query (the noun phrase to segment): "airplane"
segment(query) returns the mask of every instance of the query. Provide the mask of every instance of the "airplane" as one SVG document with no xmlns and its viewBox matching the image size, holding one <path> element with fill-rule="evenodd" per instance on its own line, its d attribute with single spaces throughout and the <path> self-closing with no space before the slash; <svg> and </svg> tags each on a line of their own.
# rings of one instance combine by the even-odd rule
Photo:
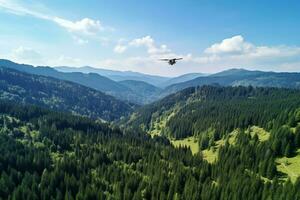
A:
<svg viewBox="0 0 300 200">
<path fill-rule="evenodd" d="M 159 59 L 162 61 L 167 61 L 169 65 L 173 65 L 176 64 L 177 59 L 178 60 L 184 59 L 182 58 L 173 58 L 171 59 Z"/>
</svg>

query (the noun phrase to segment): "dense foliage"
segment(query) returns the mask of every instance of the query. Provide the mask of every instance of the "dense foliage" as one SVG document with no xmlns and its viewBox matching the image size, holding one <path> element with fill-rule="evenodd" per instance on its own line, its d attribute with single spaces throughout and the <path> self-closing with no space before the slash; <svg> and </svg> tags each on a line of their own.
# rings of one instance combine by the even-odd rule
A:
<svg viewBox="0 0 300 200">
<path fill-rule="evenodd" d="M 198 106 L 206 105 L 210 108 L 225 109 L 233 103 L 237 105 L 232 114 L 223 114 L 226 120 L 212 112 L 205 112 L 207 119 L 206 123 L 197 122 L 198 117 L 189 118 L 202 129 L 214 129 L 214 134 L 208 135 L 203 132 L 197 134 L 205 136 L 200 138 L 199 145 L 203 148 L 214 148 L 213 143 L 217 141 L 222 137 L 225 145 L 219 146 L 218 157 L 215 163 L 210 163 L 205 160 L 201 152 L 193 155 L 188 147 L 174 148 L 166 136 L 156 136 L 152 138 L 134 126 L 135 120 L 131 119 L 131 125 L 121 130 L 117 126 L 106 124 L 86 118 L 47 110 L 38 107 L 17 105 L 12 103 L 0 102 L 0 199 L 136 199 L 199 199 L 208 200 L 231 199 L 235 200 L 246 199 L 270 199 L 289 200 L 300 199 L 300 178 L 292 182 L 290 179 L 283 179 L 282 173 L 277 170 L 275 161 L 278 156 L 292 157 L 300 147 L 300 112 L 297 98 L 300 92 L 294 90 L 242 88 L 201 87 L 203 88 L 190 88 L 139 110 L 135 117 L 140 115 L 142 120 L 151 120 L 159 114 L 163 115 L 170 110 L 182 113 L 184 118 L 188 117 L 185 113 L 187 108 L 192 116 L 206 108 L 193 106 L 199 102 Z M 259 125 L 269 130 L 271 134 L 268 140 L 260 141 L 257 135 L 250 135 L 249 130 L 249 125 Z M 261 106 L 253 105 L 253 110 L 246 107 L 252 99 L 263 102 Z M 230 139 L 228 133 L 236 127 L 237 132 L 233 143 Z M 176 119 L 176 115 L 173 111 L 168 123 Z M 269 99 L 269 106 L 265 105 L 264 99 Z M 260 108 L 260 116 L 257 115 L 256 107 Z M 216 123 L 215 118 L 221 121 L 223 125 Z M 208 143 L 203 140 L 208 136 Z M 249 116 L 254 119 L 248 121 Z M 146 116 L 141 115 L 142 110 Z"/>
<path fill-rule="evenodd" d="M 29 74 L 6 68 L 0 68 L 0 78 L 1 82 L 0 87 L 0 99 L 3 99 L 18 102 L 38 105 L 61 111 L 65 111 L 88 116 L 94 118 L 101 118 L 105 120 L 114 120 L 126 115 L 132 110 L 132 105 L 125 103 L 103 93 L 74 83 L 51 78 L 43 76 Z"/>
<path fill-rule="evenodd" d="M 273 126 L 278 127 L 284 124 L 295 109 L 300 108 L 300 91 L 296 90 L 269 88 L 239 87 L 223 87 L 203 86 L 195 88 L 188 88 L 177 93 L 171 95 L 159 101 L 140 108 L 136 111 L 127 123 L 131 126 L 142 127 L 147 131 L 152 129 L 154 124 L 165 115 L 169 115 L 166 125 L 162 133 L 175 138 L 184 138 L 192 135 L 196 135 L 211 128 L 215 130 L 220 137 L 236 128 L 246 128 L 251 125 L 257 125 L 270 130 Z"/>
<path fill-rule="evenodd" d="M 192 135 L 196 135 L 212 127 L 221 137 L 225 134 L 232 131 L 236 128 L 246 128 L 252 125 L 256 125 L 271 130 L 273 126 L 277 128 L 285 123 L 294 110 L 300 107 L 300 92 L 293 90 L 269 89 L 264 88 L 242 87 L 227 88 L 219 87 L 202 87 L 193 93 L 192 99 L 196 99 L 196 101 L 190 100 L 190 102 L 178 110 L 174 116 L 170 118 L 166 125 L 171 135 L 176 138 L 183 138 Z"/>
</svg>

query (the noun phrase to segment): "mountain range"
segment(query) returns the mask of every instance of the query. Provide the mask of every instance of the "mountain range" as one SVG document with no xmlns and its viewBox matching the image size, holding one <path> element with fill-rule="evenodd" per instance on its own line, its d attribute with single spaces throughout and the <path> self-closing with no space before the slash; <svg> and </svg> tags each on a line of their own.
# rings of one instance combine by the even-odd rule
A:
<svg viewBox="0 0 300 200">
<path fill-rule="evenodd" d="M 257 87 L 300 88 L 300 73 L 252 71 L 243 69 L 230 69 L 218 73 L 212 74 L 194 73 L 186 74 L 176 77 L 166 77 L 149 75 L 136 72 L 126 71 L 117 71 L 87 67 L 82 67 L 78 68 L 72 67 L 35 67 L 30 65 L 18 64 L 8 60 L 0 60 L 0 66 L 17 70 L 33 74 L 47 76 L 80 84 L 100 91 L 124 101 L 130 102 L 141 105 L 150 103 L 171 94 L 186 88 L 204 85 L 235 86 L 247 86 L 251 85 Z"/>
<path fill-rule="evenodd" d="M 110 121 L 118 119 L 122 116 L 125 116 L 131 112 L 133 108 L 133 105 L 114 98 L 99 91 L 69 81 L 65 81 L 45 76 L 31 74 L 11 69 L 0 67 L 0 99 L 19 103 L 32 104 L 60 111 L 69 112 L 75 114 L 87 116 L 92 118 L 96 118 Z"/>
<path fill-rule="evenodd" d="M 203 77 L 188 75 L 179 77 L 188 81 L 161 88 L 142 81 L 132 80 L 115 81 L 95 73 L 69 72 L 61 72 L 48 67 L 37 67 L 16 64 L 9 61 L 2 61 L 0 67 L 0 199 L 52 199 L 242 199 L 299 199 L 300 173 L 299 169 L 300 149 L 300 91 L 297 86 L 299 74 L 252 71 L 241 69 L 234 69 Z M 142 106 L 118 99 L 108 94 L 112 88 L 127 95 L 139 95 L 137 100 L 148 104 Z M 248 84 L 269 87 L 240 86 Z M 175 93 L 167 94 L 172 86 Z M 101 80 L 106 85 L 98 86 Z M 160 95 L 168 95 L 162 99 Z M 105 89 L 106 93 L 99 91 Z"/>
<path fill-rule="evenodd" d="M 285 88 L 289 88 L 300 89 L 300 73 L 274 72 L 255 71 L 251 71 L 243 69 L 232 69 L 203 77 L 198 77 L 194 79 L 179 83 L 168 86 L 160 93 L 161 97 L 166 96 L 170 94 L 181 90 L 190 87 L 205 85 L 210 85 L 231 86 L 249 86 L 249 85 L 257 87 L 272 87 Z"/>
<path fill-rule="evenodd" d="M 86 74 L 91 73 L 95 73 L 108 78 L 115 81 L 133 80 L 138 81 L 143 81 L 150 84 L 154 85 L 158 87 L 163 83 L 171 79 L 171 77 L 167 77 L 151 75 L 136 72 L 128 71 L 121 71 L 111 70 L 99 68 L 94 68 L 89 66 L 79 67 L 71 67 L 62 66 L 58 67 L 54 67 L 59 71 L 64 72 L 81 72 Z"/>
</svg>

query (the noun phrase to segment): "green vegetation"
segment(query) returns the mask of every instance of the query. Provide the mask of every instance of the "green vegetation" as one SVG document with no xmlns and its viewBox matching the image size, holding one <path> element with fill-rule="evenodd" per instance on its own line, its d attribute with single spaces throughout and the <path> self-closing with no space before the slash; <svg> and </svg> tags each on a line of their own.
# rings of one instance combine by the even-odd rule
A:
<svg viewBox="0 0 300 200">
<path fill-rule="evenodd" d="M 300 199 L 300 180 L 298 167 L 300 158 L 300 118 L 299 114 L 300 102 L 300 91 L 293 90 L 244 87 L 228 88 L 206 86 L 199 88 L 190 88 L 153 104 L 138 109 L 128 121 L 122 120 L 121 128 L 115 124 L 103 123 L 100 120 L 47 110 L 39 107 L 22 105 L 0 101 L 0 199 L 134 199 L 190 199 L 217 200 L 234 199 L 270 199 L 289 200 Z M 152 130 L 157 130 L 155 135 L 146 134 Z"/>
<path fill-rule="evenodd" d="M 167 97 L 150 105 L 141 108 L 134 114 L 137 118 L 130 121 L 127 125 L 134 126 L 142 124 L 146 131 L 156 131 L 158 135 L 162 134 L 170 138 L 175 147 L 186 146 L 193 150 L 193 155 L 199 155 L 210 164 L 218 166 L 224 162 L 239 163 L 238 166 L 243 165 L 248 173 L 260 179 L 265 183 L 273 183 L 273 181 L 287 181 L 288 176 L 296 185 L 299 172 L 297 148 L 300 147 L 300 116 L 299 112 L 300 104 L 300 92 L 296 90 L 292 90 L 269 88 L 238 87 L 230 88 L 204 86 L 197 88 L 189 88 Z M 196 148 L 191 148 L 195 143 L 193 138 L 196 138 L 199 144 L 199 148 L 200 154 L 196 154 Z M 215 184 L 219 185 L 218 180 Z"/>
<path fill-rule="evenodd" d="M 230 145 L 234 145 L 236 140 L 236 137 L 238 133 L 238 130 L 235 130 L 228 134 L 228 135 L 226 139 L 223 139 L 225 138 L 215 141 L 214 140 L 214 145 L 211 145 L 209 148 L 205 149 L 202 150 L 203 159 L 207 160 L 209 163 L 213 163 L 217 161 L 219 152 L 221 147 L 225 145 L 227 140 Z"/>
<path fill-rule="evenodd" d="M 295 182 L 300 175 L 300 149 L 298 149 L 297 154 L 294 156 L 289 158 L 285 157 L 280 158 L 276 159 L 277 166 L 277 170 L 280 172 L 281 172 L 286 175 L 290 178 L 292 182 Z"/>
<path fill-rule="evenodd" d="M 100 118 L 106 120 L 114 120 L 118 119 L 122 116 L 125 116 L 132 111 L 132 105 L 125 103 L 103 93 L 87 87 L 74 83 L 47 77 L 29 74 L 14 70 L 0 67 L 0 78 L 1 82 L 0 89 L 0 99 L 23 103 L 38 105 L 56 110 L 68 112 L 75 114 L 84 115 L 93 118 Z"/>
<path fill-rule="evenodd" d="M 199 147 L 197 139 L 194 137 L 190 137 L 180 140 L 173 140 L 171 139 L 172 144 L 176 147 L 178 148 L 179 147 L 186 147 L 190 148 L 190 149 L 193 154 L 197 154 L 199 151 Z"/>
<path fill-rule="evenodd" d="M 255 137 L 255 135 L 257 135 L 260 142 L 263 142 L 269 140 L 270 136 L 270 133 L 266 131 L 262 128 L 256 126 L 252 126 L 250 129 L 250 131 L 251 137 Z"/>
</svg>

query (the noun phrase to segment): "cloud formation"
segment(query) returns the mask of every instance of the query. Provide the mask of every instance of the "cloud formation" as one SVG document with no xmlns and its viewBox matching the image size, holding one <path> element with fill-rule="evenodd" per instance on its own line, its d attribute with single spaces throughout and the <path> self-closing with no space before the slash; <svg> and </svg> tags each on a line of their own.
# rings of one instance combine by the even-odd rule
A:
<svg viewBox="0 0 300 200">
<path fill-rule="evenodd" d="M 19 62 L 24 62 L 37 64 L 43 61 L 43 56 L 37 51 L 31 48 L 20 46 L 17 48 L 13 49 L 11 53 L 8 55 L 9 59 L 12 59 Z"/>
<path fill-rule="evenodd" d="M 204 50 L 206 51 L 203 52 L 210 54 L 241 54 L 246 53 L 252 51 L 254 47 L 251 43 L 245 42 L 243 37 L 240 35 L 236 35 L 238 36 L 233 36 L 233 37 L 222 40 L 222 42 L 213 44 L 212 46 Z"/>
<path fill-rule="evenodd" d="M 94 35 L 100 32 L 101 31 L 108 30 L 112 30 L 112 28 L 108 27 L 104 27 L 100 22 L 99 20 L 95 20 L 88 18 L 84 18 L 80 20 L 76 21 L 73 21 L 59 17 L 45 14 L 42 12 L 37 11 L 33 9 L 21 4 L 19 1 L 13 0 L 0 0 L 0 9 L 3 9 L 8 12 L 18 15 L 26 15 L 34 17 L 45 20 L 51 21 L 64 28 L 68 31 L 73 33 L 77 33 L 89 35 Z"/>
<path fill-rule="evenodd" d="M 216 43 L 204 50 L 204 54 L 197 59 L 198 62 L 203 63 L 227 61 L 231 61 L 233 64 L 237 62 L 245 61 L 250 64 L 256 62 L 262 62 L 260 61 L 271 62 L 279 59 L 289 58 L 300 55 L 300 47 L 278 46 L 258 46 L 244 40 L 244 39 L 241 35 L 237 35 L 223 40 L 219 43 Z"/>
<path fill-rule="evenodd" d="M 175 53 L 169 49 L 166 45 L 157 45 L 154 39 L 150 36 L 134 39 L 127 44 L 127 47 L 146 47 L 146 54 L 143 56 L 134 56 L 126 58 L 122 60 L 106 60 L 106 66 L 122 67 L 124 69 L 131 67 L 135 70 L 139 71 L 143 71 L 148 73 L 159 72 L 166 75 L 187 73 L 192 72 L 207 72 L 211 73 L 235 67 L 251 69 L 255 69 L 279 71 L 299 71 L 300 67 L 300 47 L 280 45 L 276 46 L 256 45 L 244 39 L 240 34 L 232 37 L 226 38 L 219 42 L 217 42 L 206 48 L 199 54 L 197 55 L 188 54 L 186 55 Z M 157 60 L 162 57 L 181 57 L 185 58 L 171 69 L 164 63 Z"/>
<path fill-rule="evenodd" d="M 125 51 L 127 48 L 127 46 L 119 44 L 115 46 L 114 51 L 115 52 L 120 54 L 124 52 L 125 52 Z"/>
<path fill-rule="evenodd" d="M 143 46 L 147 48 L 147 52 L 152 55 L 155 54 L 163 54 L 170 53 L 171 51 L 165 44 L 158 46 L 155 43 L 154 39 L 150 36 L 149 35 L 144 37 L 135 39 L 130 42 L 129 45 L 132 46 L 139 47 Z"/>
<path fill-rule="evenodd" d="M 54 17 L 52 20 L 62 27 L 66 29 L 70 32 L 81 33 L 89 35 L 94 35 L 101 31 L 105 30 L 105 29 L 101 24 L 99 20 L 95 20 L 87 18 L 77 21 L 72 21 L 64 19 L 58 17 Z"/>
</svg>

